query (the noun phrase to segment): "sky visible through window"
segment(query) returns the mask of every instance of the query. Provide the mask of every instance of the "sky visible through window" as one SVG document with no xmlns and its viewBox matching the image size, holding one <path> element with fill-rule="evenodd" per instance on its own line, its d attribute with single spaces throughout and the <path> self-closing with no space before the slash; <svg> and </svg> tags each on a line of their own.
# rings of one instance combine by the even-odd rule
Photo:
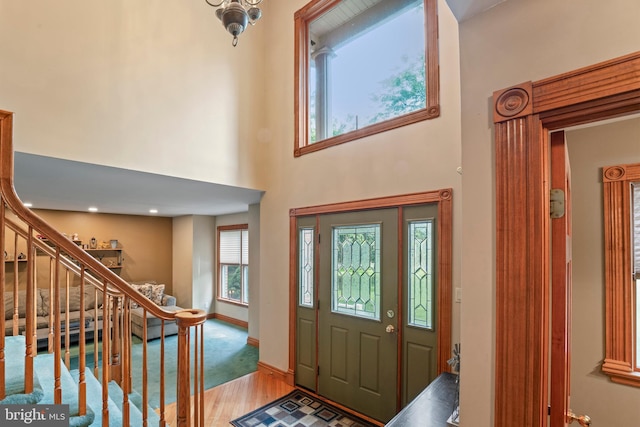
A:
<svg viewBox="0 0 640 427">
<path fill-rule="evenodd" d="M 349 116 L 359 116 L 359 127 L 365 126 L 373 115 L 379 112 L 378 106 L 371 98 L 373 94 L 380 91 L 384 80 L 406 68 L 410 64 L 423 57 L 425 51 L 424 40 L 424 14 L 423 7 L 409 9 L 335 51 L 336 56 L 332 60 L 332 101 L 333 117 L 342 122 Z"/>
</svg>

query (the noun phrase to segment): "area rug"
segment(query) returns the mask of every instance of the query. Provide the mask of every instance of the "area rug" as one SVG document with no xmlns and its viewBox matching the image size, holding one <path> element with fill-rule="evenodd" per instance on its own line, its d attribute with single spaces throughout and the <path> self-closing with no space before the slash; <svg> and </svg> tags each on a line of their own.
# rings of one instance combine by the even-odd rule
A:
<svg viewBox="0 0 640 427">
<path fill-rule="evenodd" d="M 236 427 L 365 427 L 375 427 L 375 425 L 355 416 L 299 390 L 295 390 L 289 394 L 275 401 L 232 421 L 231 424 Z"/>
</svg>

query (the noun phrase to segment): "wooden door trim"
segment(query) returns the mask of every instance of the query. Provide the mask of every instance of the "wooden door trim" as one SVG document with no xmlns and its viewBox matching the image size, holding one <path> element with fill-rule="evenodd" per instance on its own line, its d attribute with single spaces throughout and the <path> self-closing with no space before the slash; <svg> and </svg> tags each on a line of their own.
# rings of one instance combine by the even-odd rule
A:
<svg viewBox="0 0 640 427">
<path fill-rule="evenodd" d="M 437 270 L 439 291 L 438 296 L 438 303 L 439 307 L 437 316 L 438 338 L 437 373 L 448 372 L 450 368 L 447 361 L 450 357 L 452 347 L 451 343 L 452 313 L 452 261 L 453 239 L 452 226 L 453 222 L 452 199 L 452 188 L 448 188 L 432 191 L 338 203 L 291 209 L 289 227 L 290 231 L 289 258 L 289 361 L 288 372 L 290 378 L 294 379 L 296 355 L 295 351 L 298 259 L 297 254 L 298 247 L 297 218 L 305 216 L 375 209 L 392 208 L 399 208 L 414 205 L 437 203 L 439 219 L 437 224 L 438 248 Z"/>
<path fill-rule="evenodd" d="M 571 253 L 570 249 L 571 227 L 571 200 L 570 171 L 566 140 L 564 131 L 558 131 L 550 134 L 551 178 L 551 188 L 564 190 L 565 200 L 564 215 L 551 219 L 551 274 L 552 282 L 550 292 L 553 303 L 550 307 L 551 318 L 550 363 L 550 377 L 553 378 L 554 386 L 550 387 L 550 404 L 549 419 L 551 423 L 566 427 L 567 423 L 566 415 L 569 411 L 570 380 L 571 314 Z"/>
<path fill-rule="evenodd" d="M 548 329 L 549 277 L 549 161 L 548 132 L 553 129 L 605 119 L 640 110 L 640 51 L 625 56 L 539 81 L 523 83 L 494 93 L 496 205 L 496 332 L 494 426 L 518 425 L 540 427 L 547 426 L 549 333 Z"/>
</svg>

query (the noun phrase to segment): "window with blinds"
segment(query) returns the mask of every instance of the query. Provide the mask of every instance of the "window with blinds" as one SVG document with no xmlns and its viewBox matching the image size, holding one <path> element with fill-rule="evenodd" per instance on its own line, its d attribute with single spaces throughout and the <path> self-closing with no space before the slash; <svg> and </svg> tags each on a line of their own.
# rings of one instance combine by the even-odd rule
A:
<svg viewBox="0 0 640 427">
<path fill-rule="evenodd" d="M 248 281 L 249 259 L 249 246 L 248 225 L 242 225 L 218 227 L 218 281 L 219 285 L 218 290 L 218 299 L 240 304 L 248 305 L 249 300 Z"/>
</svg>

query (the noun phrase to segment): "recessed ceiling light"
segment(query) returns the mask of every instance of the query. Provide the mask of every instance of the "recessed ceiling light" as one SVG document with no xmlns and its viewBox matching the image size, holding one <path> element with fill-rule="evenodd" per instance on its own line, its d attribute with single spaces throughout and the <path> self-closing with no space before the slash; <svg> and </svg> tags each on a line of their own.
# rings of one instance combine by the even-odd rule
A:
<svg viewBox="0 0 640 427">
<path fill-rule="evenodd" d="M 156 209 L 151 209 L 150 208 L 149 213 L 155 214 L 158 213 L 158 210 Z"/>
<path fill-rule="evenodd" d="M 87 209 L 91 212 L 97 212 L 98 210 L 98 208 L 96 207 L 90 207 Z"/>
<path fill-rule="evenodd" d="M 23 205 L 24 206 L 29 208 L 33 206 L 34 205 L 30 202 L 24 202 Z"/>
</svg>

